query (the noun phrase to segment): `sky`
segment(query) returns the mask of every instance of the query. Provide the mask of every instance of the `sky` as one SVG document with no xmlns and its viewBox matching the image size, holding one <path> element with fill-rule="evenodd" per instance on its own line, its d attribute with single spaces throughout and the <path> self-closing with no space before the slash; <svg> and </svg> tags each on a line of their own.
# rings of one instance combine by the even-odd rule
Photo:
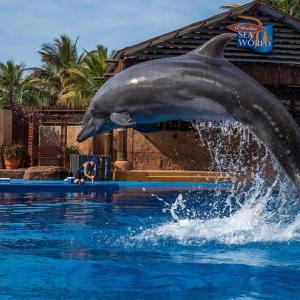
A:
<svg viewBox="0 0 300 300">
<path fill-rule="evenodd" d="M 43 43 L 51 42 L 62 34 L 67 34 L 74 40 L 79 36 L 78 47 L 79 51 L 94 49 L 96 44 L 102 44 L 112 50 L 117 50 L 165 33 L 206 18 L 221 12 L 219 5 L 233 3 L 229 0 L 112 0 L 108 1 L 100 0 L 0 0 L 0 62 L 12 59 L 17 63 L 24 63 L 27 67 L 40 66 L 41 64 L 38 51 Z M 243 4 L 251 1 L 250 0 L 238 0 L 232 2 Z"/>
</svg>

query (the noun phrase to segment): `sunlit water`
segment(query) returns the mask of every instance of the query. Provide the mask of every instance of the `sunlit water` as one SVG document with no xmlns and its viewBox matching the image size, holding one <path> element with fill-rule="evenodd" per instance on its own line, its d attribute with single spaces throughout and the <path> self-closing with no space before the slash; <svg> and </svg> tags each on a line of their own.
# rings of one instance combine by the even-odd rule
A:
<svg viewBox="0 0 300 300">
<path fill-rule="evenodd" d="M 253 210 L 246 205 L 231 216 L 229 210 L 224 209 L 229 192 L 202 191 L 182 192 L 179 197 L 177 192 L 141 191 L 123 191 L 109 195 L 99 194 L 6 194 L 0 205 L 0 299 L 199 299 L 300 299 L 300 266 L 299 207 L 294 206 L 291 212 L 293 221 L 280 225 L 275 222 L 267 224 L 255 216 L 251 218 Z M 214 213 L 209 217 L 207 211 L 214 206 Z M 275 202 L 278 194 L 271 195 Z"/>
<path fill-rule="evenodd" d="M 251 153 L 251 158 L 245 154 L 252 138 L 247 129 L 240 125 L 226 123 L 219 125 L 216 142 L 205 131 L 215 125 L 211 123 L 195 123 L 194 127 L 198 130 L 200 143 L 206 143 L 213 159 L 212 170 L 229 171 L 234 175 L 232 187 L 227 190 L 201 190 L 196 187 L 188 191 L 165 191 L 163 183 L 154 190 L 139 188 L 111 193 L 68 194 L 48 193 L 2 194 L 0 205 L 0 299 L 300 299 L 300 201 L 289 179 L 280 171 L 280 167 L 273 161 L 274 176 L 271 180 L 265 176 L 272 158 L 260 143 Z M 232 153 L 219 142 L 237 132 L 242 136 L 237 142 L 236 151 Z M 249 162 L 254 165 L 250 169 L 245 167 Z M 244 176 L 251 171 L 250 181 Z"/>
</svg>

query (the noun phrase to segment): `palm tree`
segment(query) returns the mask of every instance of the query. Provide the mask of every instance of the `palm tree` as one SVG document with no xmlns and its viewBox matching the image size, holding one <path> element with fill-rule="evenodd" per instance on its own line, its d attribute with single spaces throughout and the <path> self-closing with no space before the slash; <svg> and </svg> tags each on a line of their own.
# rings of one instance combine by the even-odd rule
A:
<svg viewBox="0 0 300 300">
<path fill-rule="evenodd" d="M 30 108 L 40 106 L 43 104 L 43 98 L 39 92 L 31 87 L 26 83 L 26 78 L 23 76 L 26 70 L 23 64 L 16 64 L 10 60 L 5 63 L 0 63 L 0 106 L 5 108 L 14 109 L 17 105 L 21 105 L 25 108 Z"/>
<path fill-rule="evenodd" d="M 44 96 L 48 101 L 48 103 L 54 105 L 58 103 L 64 103 L 62 96 L 65 83 L 70 77 L 68 69 L 73 67 L 77 67 L 81 58 L 77 55 L 77 44 L 78 38 L 74 43 L 67 35 L 61 35 L 60 38 L 56 38 L 53 43 L 49 43 L 43 44 L 41 49 L 39 52 L 43 65 L 39 68 L 33 68 L 31 74 L 28 79 L 28 84 L 33 88 L 37 90 L 44 95 Z"/>
<path fill-rule="evenodd" d="M 219 8 L 226 10 L 229 10 L 237 8 L 241 6 L 241 4 L 225 4 L 227 5 L 223 5 Z"/>
<path fill-rule="evenodd" d="M 262 0 L 262 2 L 264 2 L 273 6 L 278 9 L 295 17 L 296 17 L 300 18 L 300 0 Z M 238 4 L 227 4 L 229 5 L 224 5 L 220 7 L 223 9 L 228 10 L 240 7 L 242 5 Z"/>
<path fill-rule="evenodd" d="M 68 107 L 79 107 L 86 106 L 90 101 L 94 92 L 104 83 L 94 79 L 97 76 L 101 75 L 105 72 L 107 65 L 105 61 L 108 57 L 108 50 L 101 45 L 97 45 L 97 49 L 90 52 L 86 51 L 78 56 L 77 45 L 78 38 L 74 43 L 68 36 L 62 35 L 52 43 L 44 44 L 39 52 L 43 63 L 42 67 L 38 68 L 33 68 L 32 72 L 28 78 L 27 83 L 34 89 L 38 90 L 48 101 L 49 105 L 61 104 Z"/>
<path fill-rule="evenodd" d="M 24 71 L 24 66 L 21 64 L 16 64 L 12 61 L 10 60 L 5 63 L 0 63 L 0 95 L 1 103 L 3 107 L 12 108 L 13 104 L 17 97 L 18 92 L 21 86 L 22 76 L 22 75 Z"/>
<path fill-rule="evenodd" d="M 291 1 L 287 0 L 264 0 L 265 3 L 269 4 L 278 9 L 286 13 L 289 13 L 289 2 Z"/>
<path fill-rule="evenodd" d="M 296 17 L 299 18 L 300 18 L 300 0 L 290 0 L 289 7 L 289 11 L 291 15 Z"/>
<path fill-rule="evenodd" d="M 74 67 L 69 68 L 68 72 L 70 76 L 68 80 L 66 80 L 63 90 L 62 99 L 64 102 L 70 106 L 87 105 L 90 101 L 95 91 L 104 83 L 100 81 L 95 79 L 95 77 L 104 74 L 107 67 L 107 65 L 105 61 L 108 57 L 108 49 L 101 45 L 97 45 L 97 49 L 93 51 L 89 52 L 85 52 L 81 59 L 80 64 Z"/>
<path fill-rule="evenodd" d="M 26 82 L 26 77 L 23 82 L 19 91 L 19 95 L 17 99 L 18 104 L 24 108 L 29 108 L 31 109 L 43 106 L 48 105 L 47 99 L 42 95 L 40 91 L 35 88 L 31 86 Z"/>
</svg>

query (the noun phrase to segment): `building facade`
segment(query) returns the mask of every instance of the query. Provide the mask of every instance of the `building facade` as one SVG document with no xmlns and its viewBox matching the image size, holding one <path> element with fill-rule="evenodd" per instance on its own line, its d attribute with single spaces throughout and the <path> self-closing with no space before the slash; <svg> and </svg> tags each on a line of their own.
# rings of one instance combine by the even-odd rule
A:
<svg viewBox="0 0 300 300">
<path fill-rule="evenodd" d="M 224 54 L 227 59 L 259 82 L 272 92 L 286 107 L 300 126 L 300 21 L 260 1 L 255 1 L 240 7 L 192 24 L 143 42 L 118 51 L 109 63 L 109 68 L 105 75 L 106 80 L 128 67 L 145 61 L 182 55 L 199 47 L 214 36 L 227 32 L 233 31 L 238 32 L 238 38 L 227 45 Z M 106 137 L 107 144 L 112 144 L 112 147 L 106 147 L 117 161 L 128 161 L 129 169 L 188 170 L 207 170 L 211 164 L 211 158 L 206 148 L 199 146 L 198 134 L 188 122 L 166 122 L 155 125 L 162 130 L 152 133 L 146 133 L 131 129 L 121 129 Z M 216 136 L 212 132 L 212 139 Z M 234 142 L 231 147 L 236 148 Z"/>
</svg>

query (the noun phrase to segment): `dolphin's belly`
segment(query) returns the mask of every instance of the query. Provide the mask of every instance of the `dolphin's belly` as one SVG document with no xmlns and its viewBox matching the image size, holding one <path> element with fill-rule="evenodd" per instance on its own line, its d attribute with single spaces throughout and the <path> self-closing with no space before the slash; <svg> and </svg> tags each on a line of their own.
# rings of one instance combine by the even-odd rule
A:
<svg viewBox="0 0 300 300">
<path fill-rule="evenodd" d="M 162 105 L 147 107 L 141 110 L 135 111 L 131 113 L 132 118 L 138 123 L 153 123 L 166 121 L 171 120 L 183 120 L 187 121 L 198 120 L 209 120 L 213 121 L 216 120 L 233 119 L 233 117 L 219 104 L 211 100 L 202 98 L 189 101 L 181 101 L 181 104 L 177 105 L 173 103 Z"/>
</svg>

